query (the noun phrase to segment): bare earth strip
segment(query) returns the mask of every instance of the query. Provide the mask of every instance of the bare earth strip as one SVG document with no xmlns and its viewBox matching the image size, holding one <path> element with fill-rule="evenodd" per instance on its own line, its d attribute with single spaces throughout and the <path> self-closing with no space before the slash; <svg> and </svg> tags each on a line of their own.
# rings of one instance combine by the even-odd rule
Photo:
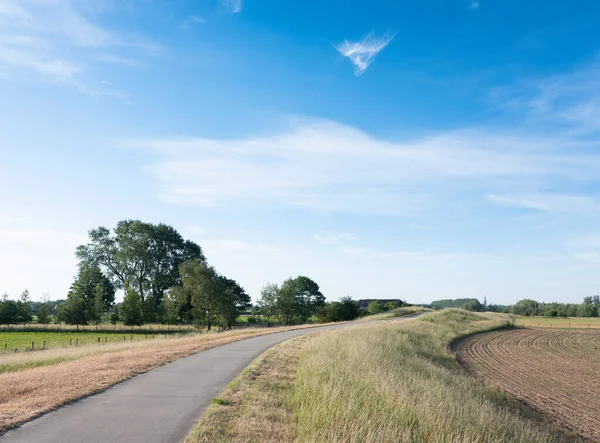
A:
<svg viewBox="0 0 600 443">
<path fill-rule="evenodd" d="M 555 423 L 566 428 L 591 441 L 600 441 L 600 384 L 597 379 L 600 372 L 600 331 L 586 330 L 562 330 L 518 329 L 509 331 L 498 331 L 470 336 L 456 344 L 455 349 L 458 359 L 477 377 L 503 391 L 507 392 L 536 410 L 549 415 Z"/>
</svg>

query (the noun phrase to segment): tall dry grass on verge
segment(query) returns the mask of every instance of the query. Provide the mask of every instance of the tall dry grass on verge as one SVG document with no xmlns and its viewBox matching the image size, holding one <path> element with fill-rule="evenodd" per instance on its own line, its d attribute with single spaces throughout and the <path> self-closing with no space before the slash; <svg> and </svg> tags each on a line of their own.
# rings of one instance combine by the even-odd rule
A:
<svg viewBox="0 0 600 443">
<path fill-rule="evenodd" d="M 458 337 L 505 326 L 511 319 L 503 314 L 477 314 L 459 310 L 445 310 L 406 321 L 391 320 L 384 323 L 368 324 L 303 337 L 272 348 L 256 360 L 220 397 L 225 405 L 212 405 L 187 438 L 186 443 L 207 442 L 360 442 L 426 442 L 430 443 L 547 442 L 570 441 L 570 437 L 556 432 L 550 425 L 503 394 L 485 387 L 462 369 L 449 349 L 450 343 Z"/>
<path fill-rule="evenodd" d="M 411 306 L 407 307 L 402 307 L 378 314 L 365 316 L 356 321 L 367 321 L 389 319 L 407 316 L 415 314 L 428 312 L 432 311 L 431 309 L 418 306 Z"/>
<path fill-rule="evenodd" d="M 168 338 L 141 342 L 86 346 L 18 354 L 0 358 L 0 403 L 0 434 L 13 427 L 50 410 L 76 399 L 92 394 L 131 377 L 190 354 L 238 340 L 281 331 L 315 326 L 306 324 L 305 326 L 267 329 L 261 328 L 251 328 L 226 332 Z"/>
<path fill-rule="evenodd" d="M 227 388 L 211 406 L 186 438 L 185 443 L 221 443 L 235 442 L 288 443 L 294 440 L 296 425 L 294 415 L 288 400 L 293 386 L 295 373 L 294 369 L 298 361 L 300 351 L 310 339 L 310 336 L 301 336 L 278 345 L 268 350 L 260 356 L 235 380 Z"/>
<path fill-rule="evenodd" d="M 526 443 L 537 442 L 567 441 L 569 437 L 557 433 L 547 424 L 532 419 L 532 414 L 520 407 L 516 401 L 483 386 L 463 371 L 448 348 L 451 341 L 466 334 L 497 328 L 508 322 L 508 317 L 500 314 L 477 314 L 459 310 L 447 310 L 427 315 L 416 320 L 400 324 L 378 324 L 338 331 L 311 340 L 301 352 L 290 402 L 298 418 L 297 441 L 304 442 L 520 442 Z"/>
</svg>

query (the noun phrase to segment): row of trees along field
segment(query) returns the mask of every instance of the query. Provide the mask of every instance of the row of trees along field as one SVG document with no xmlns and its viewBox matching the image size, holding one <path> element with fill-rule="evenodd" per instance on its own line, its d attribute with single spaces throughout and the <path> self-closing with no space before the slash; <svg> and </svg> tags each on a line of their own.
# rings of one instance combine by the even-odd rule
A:
<svg viewBox="0 0 600 443">
<path fill-rule="evenodd" d="M 280 286 L 270 283 L 262 289 L 258 305 L 259 310 L 269 323 L 275 319 L 279 324 L 288 325 L 306 323 L 312 316 L 316 316 L 318 322 L 324 322 L 348 321 L 356 319 L 360 314 L 357 303 L 348 296 L 344 297 L 338 302 L 326 303 L 317 283 L 306 277 L 288 278 Z"/>
<path fill-rule="evenodd" d="M 524 299 L 505 309 L 510 313 L 517 315 L 530 316 L 561 317 L 598 317 L 600 308 L 600 296 L 596 295 L 585 297 L 583 303 L 579 304 L 563 303 L 544 303 L 529 299 Z"/>
<path fill-rule="evenodd" d="M 600 296 L 595 295 L 584 298 L 583 303 L 579 304 L 572 303 L 540 302 L 530 299 L 524 299 L 519 301 L 513 305 L 493 305 L 481 304 L 477 299 L 469 298 L 446 300 L 437 300 L 426 306 L 437 310 L 447 308 L 460 308 L 478 312 L 485 311 L 499 312 L 525 316 L 564 317 L 598 317 L 600 309 Z"/>
<path fill-rule="evenodd" d="M 89 243 L 77 247 L 78 271 L 65 300 L 59 303 L 46 300 L 34 303 L 29 300 L 29 294 L 26 290 L 18 301 L 11 301 L 6 295 L 0 302 L 0 325 L 32 322 L 32 307 L 39 323 L 49 323 L 53 314 L 56 322 L 78 325 L 98 323 L 109 320 L 114 324 L 121 320 L 127 325 L 140 325 L 146 323 L 193 323 L 211 328 L 214 324 L 224 328 L 231 327 L 240 313 L 252 306 L 250 297 L 236 281 L 220 274 L 208 264 L 200 246 L 184 238 L 173 228 L 164 224 L 156 225 L 135 220 L 122 220 L 112 231 L 102 226 L 89 232 Z M 341 321 L 357 318 L 359 311 L 357 305 L 349 296 L 338 302 L 326 303 L 317 283 L 306 276 L 287 279 L 280 285 L 268 284 L 263 288 L 256 314 L 266 318 L 267 324 L 275 323 L 287 325 L 306 323 L 313 315 L 322 321 Z M 118 289 L 125 293 L 122 303 L 115 305 L 115 295 Z"/>
</svg>

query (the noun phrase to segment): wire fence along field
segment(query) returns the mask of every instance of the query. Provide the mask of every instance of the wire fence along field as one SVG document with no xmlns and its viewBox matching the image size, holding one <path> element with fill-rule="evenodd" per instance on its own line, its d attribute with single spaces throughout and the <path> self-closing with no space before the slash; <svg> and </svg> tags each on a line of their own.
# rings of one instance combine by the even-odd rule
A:
<svg viewBox="0 0 600 443">
<path fill-rule="evenodd" d="M 0 356 L 4 353 L 31 351 L 58 348 L 64 348 L 88 345 L 98 345 L 123 342 L 132 342 L 176 336 L 182 336 L 207 333 L 207 328 L 194 325 L 173 325 L 151 324 L 140 326 L 127 326 L 120 324 L 114 325 L 110 324 L 88 325 L 78 327 L 71 325 L 50 325 L 24 324 L 22 325 L 0 325 Z M 246 322 L 238 324 L 230 330 L 245 329 L 250 327 L 259 328 L 266 327 L 261 324 L 250 324 Z M 212 332 L 220 332 L 213 328 Z"/>
<path fill-rule="evenodd" d="M 188 324 L 171 325 L 163 324 L 147 324 L 140 326 L 127 326 L 121 323 L 114 324 L 110 323 L 104 323 L 91 325 L 39 324 L 26 323 L 24 324 L 0 324 L 0 332 L 14 331 L 35 332 L 63 332 L 67 331 L 80 332 L 124 333 L 152 333 L 157 334 L 185 332 L 193 332 L 199 329 L 197 326 Z"/>
<path fill-rule="evenodd" d="M 165 334 L 129 333 L 128 334 L 118 333 L 103 333 L 103 334 L 92 332 L 35 332 L 13 331 L 11 332 L 0 332 L 0 353 L 31 351 L 55 348 L 90 345 L 98 344 L 99 345 L 111 343 L 140 341 L 154 339 L 160 337 L 165 337 Z M 184 334 L 188 334 L 191 332 L 185 332 Z"/>
<path fill-rule="evenodd" d="M 517 329 L 510 331 L 502 331 L 473 335 L 456 344 L 455 348 L 458 358 L 474 375 L 495 387 L 511 394 L 521 401 L 548 415 L 557 423 L 592 441 L 600 441 L 600 385 L 596 377 L 600 371 L 600 330 L 565 330 Z"/>
</svg>

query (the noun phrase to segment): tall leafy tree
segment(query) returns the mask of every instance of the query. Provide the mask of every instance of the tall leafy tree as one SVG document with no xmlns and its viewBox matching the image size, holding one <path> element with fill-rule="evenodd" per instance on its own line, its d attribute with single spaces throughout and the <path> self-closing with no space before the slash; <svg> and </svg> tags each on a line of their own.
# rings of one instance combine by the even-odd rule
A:
<svg viewBox="0 0 600 443">
<path fill-rule="evenodd" d="M 38 308 L 37 315 L 37 319 L 38 323 L 43 324 L 47 324 L 50 322 L 51 306 L 47 293 L 43 297 L 42 302 Z"/>
<path fill-rule="evenodd" d="M 240 311 L 250 305 L 250 297 L 236 281 L 219 275 L 214 268 L 192 259 L 180 265 L 181 286 L 173 288 L 169 293 L 169 300 L 181 310 L 185 305 L 186 301 L 190 300 L 192 308 L 191 313 L 193 318 L 200 323 L 206 324 L 209 331 L 215 321 L 222 327 L 232 327 Z"/>
<path fill-rule="evenodd" d="M 302 296 L 309 305 L 311 309 L 312 313 L 316 313 L 318 309 L 326 304 L 325 297 L 321 292 L 318 284 L 313 280 L 305 276 L 299 276 L 295 279 L 298 290 Z"/>
<path fill-rule="evenodd" d="M 143 302 L 140 295 L 133 289 L 130 288 L 126 290 L 126 294 L 122 303 L 120 307 L 125 325 L 143 325 Z"/>
<path fill-rule="evenodd" d="M 8 294 L 4 293 L 1 300 L 0 305 L 0 324 L 14 324 L 18 323 L 19 313 L 19 306 L 17 302 L 8 298 Z"/>
<path fill-rule="evenodd" d="M 100 268 L 97 264 L 83 262 L 80 266 L 79 270 L 72 287 L 77 286 L 81 290 L 83 295 L 90 310 L 100 311 L 100 313 L 108 311 L 114 303 L 116 290 L 110 279 L 103 274 Z M 101 297 L 102 303 L 97 303 L 97 297 Z M 94 308 L 91 307 L 95 304 Z"/>
<path fill-rule="evenodd" d="M 136 290 L 143 302 L 148 294 L 152 295 L 156 304 L 160 304 L 165 291 L 179 282 L 178 264 L 194 259 L 204 263 L 205 258 L 200 247 L 193 242 L 187 241 L 173 228 L 164 224 L 155 225 L 137 220 L 124 220 L 119 222 L 112 232 L 103 226 L 89 231 L 89 244 L 78 246 L 76 254 L 81 262 L 95 263 L 102 267 L 117 288 L 132 288 Z"/>
<path fill-rule="evenodd" d="M 268 283 L 261 289 L 261 297 L 258 302 L 258 304 L 262 313 L 267 319 L 267 324 L 270 325 L 273 318 L 277 312 L 277 300 L 279 289 L 278 284 Z"/>
<path fill-rule="evenodd" d="M 241 311 L 251 306 L 251 298 L 239 284 L 234 280 L 220 275 L 216 275 L 216 290 L 218 291 L 217 306 L 217 314 L 220 325 L 228 329 L 235 324 L 235 320 L 239 315 Z"/>
<path fill-rule="evenodd" d="M 336 321 L 348 321 L 356 319 L 359 315 L 359 308 L 357 303 L 349 296 L 341 297 L 336 314 Z"/>
<path fill-rule="evenodd" d="M 78 325 L 83 325 L 87 324 L 89 319 L 88 310 L 88 305 L 83 291 L 78 287 L 72 287 L 65 302 L 61 303 L 58 308 L 58 320 L 63 321 L 68 324 Z"/>
<path fill-rule="evenodd" d="M 287 325 L 305 323 L 310 316 L 312 308 L 311 300 L 306 295 L 297 279 L 290 278 L 283 282 L 277 294 L 276 310 L 280 320 L 283 324 Z"/>
<path fill-rule="evenodd" d="M 26 323 L 31 322 L 32 318 L 30 307 L 31 300 L 30 299 L 30 295 L 28 289 L 25 289 L 21 295 L 19 300 L 17 303 L 17 314 L 16 323 Z"/>
</svg>

